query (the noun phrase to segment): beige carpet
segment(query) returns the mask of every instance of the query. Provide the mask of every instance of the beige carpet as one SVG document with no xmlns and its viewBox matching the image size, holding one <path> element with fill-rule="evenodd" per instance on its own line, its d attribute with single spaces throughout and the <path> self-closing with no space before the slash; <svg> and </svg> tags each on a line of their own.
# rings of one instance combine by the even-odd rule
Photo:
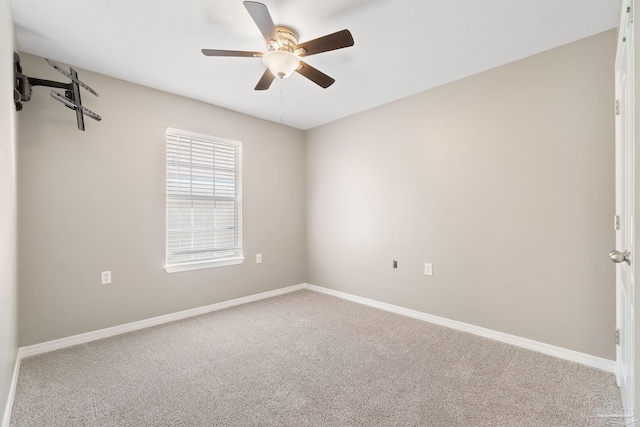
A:
<svg viewBox="0 0 640 427">
<path fill-rule="evenodd" d="M 479 337 L 309 291 L 298 292 L 25 359 L 21 367 L 11 421 L 11 427 L 44 426 L 330 426 L 601 426 L 622 425 L 621 418 L 607 417 L 620 413 L 620 396 L 612 374 Z"/>
</svg>

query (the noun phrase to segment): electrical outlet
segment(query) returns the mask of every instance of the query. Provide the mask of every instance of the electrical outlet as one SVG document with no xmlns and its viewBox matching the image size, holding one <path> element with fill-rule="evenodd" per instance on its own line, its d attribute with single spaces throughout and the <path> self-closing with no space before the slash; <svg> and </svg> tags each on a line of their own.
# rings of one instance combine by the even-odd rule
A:
<svg viewBox="0 0 640 427">
<path fill-rule="evenodd" d="M 433 275 L 433 271 L 432 264 L 430 263 L 425 263 L 424 266 L 424 274 L 428 276 L 432 276 Z"/>
<path fill-rule="evenodd" d="M 111 282 L 112 277 L 111 276 L 111 271 L 105 271 L 101 273 L 102 282 L 103 286 L 105 284 L 110 284 Z"/>
<path fill-rule="evenodd" d="M 262 263 L 262 254 L 260 253 L 259 252 L 256 256 L 256 263 Z"/>
</svg>

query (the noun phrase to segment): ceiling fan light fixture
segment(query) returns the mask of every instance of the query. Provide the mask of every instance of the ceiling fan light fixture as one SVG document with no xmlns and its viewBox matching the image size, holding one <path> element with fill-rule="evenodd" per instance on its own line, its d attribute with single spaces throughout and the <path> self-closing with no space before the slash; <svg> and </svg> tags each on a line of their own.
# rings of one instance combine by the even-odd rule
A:
<svg viewBox="0 0 640 427">
<path fill-rule="evenodd" d="M 273 75 L 282 79 L 287 77 L 300 66 L 300 61 L 297 55 L 287 51 L 277 50 L 266 53 L 263 57 L 263 62 Z"/>
<path fill-rule="evenodd" d="M 304 62 L 299 58 L 353 46 L 355 42 L 350 32 L 346 29 L 299 44 L 297 32 L 290 27 L 275 25 L 266 5 L 255 1 L 242 1 L 263 36 L 266 43 L 267 53 L 243 51 L 211 49 L 202 49 L 202 53 L 207 56 L 232 57 L 263 57 L 263 64 L 267 67 L 254 89 L 259 91 L 268 90 L 276 77 L 283 79 L 291 75 L 294 71 L 321 87 L 326 89 L 334 83 L 334 79 Z"/>
</svg>

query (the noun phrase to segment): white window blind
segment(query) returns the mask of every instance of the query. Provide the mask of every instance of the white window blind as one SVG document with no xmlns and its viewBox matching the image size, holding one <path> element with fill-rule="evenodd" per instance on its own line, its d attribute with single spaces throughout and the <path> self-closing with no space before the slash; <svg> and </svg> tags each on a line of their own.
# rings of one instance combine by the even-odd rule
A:
<svg viewBox="0 0 640 427">
<path fill-rule="evenodd" d="M 241 144 L 237 142 L 170 128 L 166 132 L 167 151 L 166 156 L 166 183 L 167 235 L 166 240 L 167 272 L 234 264 L 242 262 L 241 229 Z"/>
</svg>

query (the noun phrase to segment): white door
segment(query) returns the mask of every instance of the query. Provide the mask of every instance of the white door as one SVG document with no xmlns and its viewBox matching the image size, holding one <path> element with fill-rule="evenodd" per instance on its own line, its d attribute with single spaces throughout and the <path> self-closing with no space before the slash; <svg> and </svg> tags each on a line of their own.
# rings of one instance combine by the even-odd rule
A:
<svg viewBox="0 0 640 427">
<path fill-rule="evenodd" d="M 627 420 L 631 421 L 634 414 L 634 266 L 635 261 L 634 240 L 634 177 L 635 163 L 634 143 L 635 139 L 634 128 L 635 118 L 634 97 L 634 53 L 633 0 L 623 0 L 615 68 L 616 72 L 616 250 L 610 254 L 613 261 L 617 262 L 616 277 L 618 345 L 617 344 L 616 370 L 617 380 L 621 390 L 623 404 Z"/>
</svg>

